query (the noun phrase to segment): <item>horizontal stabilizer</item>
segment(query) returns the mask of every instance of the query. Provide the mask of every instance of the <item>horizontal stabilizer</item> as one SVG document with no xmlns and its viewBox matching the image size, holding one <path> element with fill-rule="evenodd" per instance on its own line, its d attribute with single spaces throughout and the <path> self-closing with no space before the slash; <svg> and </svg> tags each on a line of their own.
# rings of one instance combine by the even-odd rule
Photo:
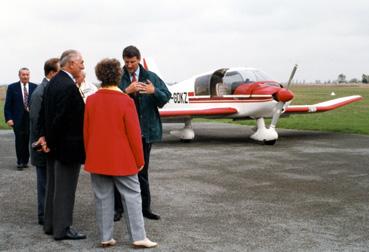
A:
<svg viewBox="0 0 369 252">
<path fill-rule="evenodd" d="M 336 109 L 354 102 L 361 100 L 363 98 L 359 95 L 353 95 L 355 96 L 351 96 L 343 97 L 327 101 L 311 105 L 289 105 L 286 109 L 284 113 L 284 114 L 301 113 L 306 113 L 323 112 Z"/>
<path fill-rule="evenodd" d="M 200 109 L 180 110 L 161 110 L 160 112 L 160 116 L 163 117 L 178 117 L 205 116 L 224 115 L 228 115 L 233 114 L 238 112 L 237 109 L 229 107 L 225 107 L 223 108 Z"/>
</svg>

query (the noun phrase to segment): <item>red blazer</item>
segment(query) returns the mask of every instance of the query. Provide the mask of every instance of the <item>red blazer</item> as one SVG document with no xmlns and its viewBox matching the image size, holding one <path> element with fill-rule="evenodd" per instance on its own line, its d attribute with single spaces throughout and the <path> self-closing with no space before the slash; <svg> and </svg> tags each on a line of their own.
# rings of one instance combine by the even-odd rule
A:
<svg viewBox="0 0 369 252">
<path fill-rule="evenodd" d="M 138 169 L 144 165 L 144 161 L 141 131 L 135 106 L 133 100 L 127 95 L 118 91 L 105 89 L 101 89 L 87 98 L 84 116 L 84 140 L 86 155 L 85 170 L 92 173 L 115 176 L 124 176 L 133 175 L 138 173 Z"/>
</svg>

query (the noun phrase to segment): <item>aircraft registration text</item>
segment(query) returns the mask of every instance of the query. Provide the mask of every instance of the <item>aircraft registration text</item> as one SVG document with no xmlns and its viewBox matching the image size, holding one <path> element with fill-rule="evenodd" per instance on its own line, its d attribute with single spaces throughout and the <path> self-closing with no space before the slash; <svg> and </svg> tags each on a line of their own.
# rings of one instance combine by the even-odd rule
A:
<svg viewBox="0 0 369 252">
<path fill-rule="evenodd" d="M 186 92 L 174 92 L 172 98 L 174 103 L 188 103 L 188 93 Z"/>
</svg>

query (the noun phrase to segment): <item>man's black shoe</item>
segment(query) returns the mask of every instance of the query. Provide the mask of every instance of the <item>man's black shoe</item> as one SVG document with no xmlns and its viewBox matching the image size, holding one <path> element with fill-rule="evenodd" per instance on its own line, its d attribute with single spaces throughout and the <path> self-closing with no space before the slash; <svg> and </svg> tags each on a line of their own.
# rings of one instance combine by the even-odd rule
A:
<svg viewBox="0 0 369 252">
<path fill-rule="evenodd" d="M 159 220 L 160 218 L 160 216 L 159 215 L 154 213 L 150 211 L 143 211 L 143 216 L 146 218 L 153 220 Z"/>
<path fill-rule="evenodd" d="M 17 170 L 22 171 L 23 169 L 23 164 L 17 164 Z"/>
<path fill-rule="evenodd" d="M 86 235 L 79 232 L 70 227 L 68 227 L 66 233 L 63 237 L 54 237 L 55 240 L 75 240 L 86 239 Z"/>
<path fill-rule="evenodd" d="M 24 168 L 28 168 L 29 167 L 28 164 L 22 164 L 23 169 Z"/>
<path fill-rule="evenodd" d="M 44 233 L 47 235 L 52 235 L 54 233 L 50 230 L 45 231 L 44 229 Z"/>
<path fill-rule="evenodd" d="M 116 222 L 120 220 L 121 220 L 122 217 L 122 213 L 120 212 L 115 212 L 114 217 L 114 222 Z"/>
</svg>

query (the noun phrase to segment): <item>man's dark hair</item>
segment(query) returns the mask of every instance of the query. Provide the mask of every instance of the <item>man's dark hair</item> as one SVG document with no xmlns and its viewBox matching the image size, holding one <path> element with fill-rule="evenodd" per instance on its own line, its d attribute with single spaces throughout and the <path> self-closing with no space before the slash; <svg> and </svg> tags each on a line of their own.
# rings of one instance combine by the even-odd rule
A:
<svg viewBox="0 0 369 252">
<path fill-rule="evenodd" d="M 46 77 L 51 71 L 57 72 L 59 69 L 59 58 L 52 58 L 50 59 L 49 59 L 45 62 L 44 67 L 44 73 Z"/>
<path fill-rule="evenodd" d="M 102 60 L 96 65 L 95 70 L 96 75 L 97 79 L 101 81 L 101 87 L 112 86 L 117 86 L 119 83 L 122 73 L 122 71 L 120 63 L 117 59 L 109 59 L 107 58 Z"/>
<path fill-rule="evenodd" d="M 123 58 L 130 58 L 137 57 L 137 59 L 141 59 L 141 55 L 139 49 L 136 47 L 132 45 L 131 45 L 124 48 L 123 53 Z"/>
</svg>

